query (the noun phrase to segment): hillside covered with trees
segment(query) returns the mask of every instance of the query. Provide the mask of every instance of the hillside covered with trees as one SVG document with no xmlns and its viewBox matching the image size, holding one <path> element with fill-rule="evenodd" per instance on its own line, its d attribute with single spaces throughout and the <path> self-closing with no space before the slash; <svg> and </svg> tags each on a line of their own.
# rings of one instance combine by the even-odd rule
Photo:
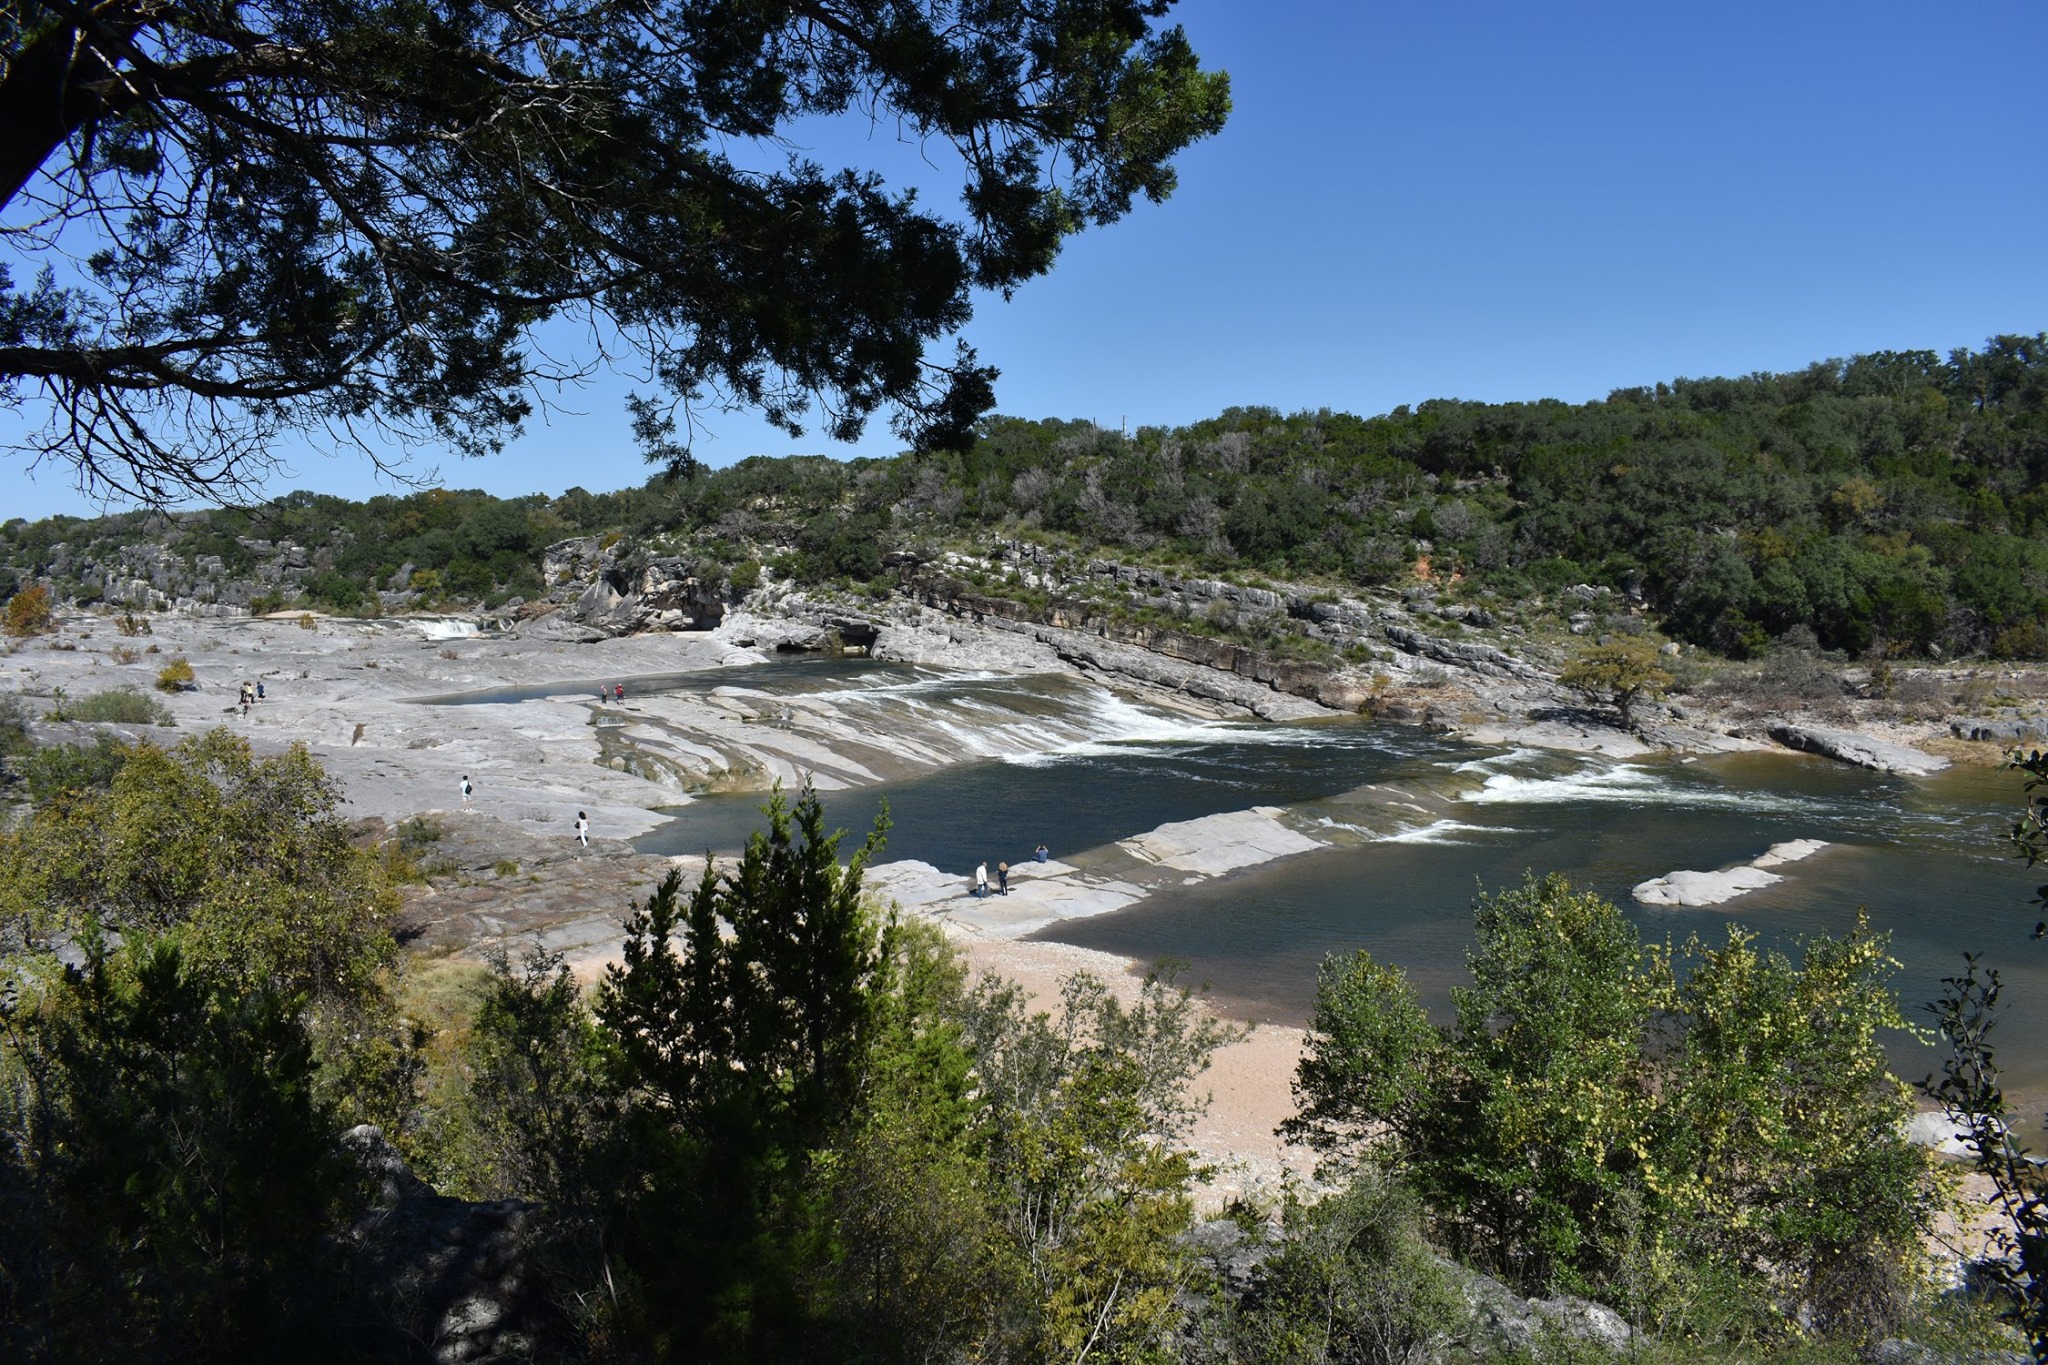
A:
<svg viewBox="0 0 2048 1365">
<path fill-rule="evenodd" d="M 1114 431 L 1086 421 L 986 418 L 966 448 L 843 463 L 821 457 L 753 458 L 726 469 L 612 493 L 514 499 L 440 490 L 355 502 L 301 493 L 237 510 L 6 523 L 0 530 L 0 588 L 46 579 L 60 595 L 88 601 L 139 579 L 172 596 L 213 581 L 224 600 L 364 613 L 409 605 L 492 604 L 541 593 L 539 550 L 566 536 L 604 534 L 699 555 L 724 570 L 755 562 L 804 584 L 888 582 L 885 556 L 1009 537 L 1222 576 L 1269 577 L 1336 587 L 1406 587 L 1424 578 L 1452 597 L 1530 599 L 1585 582 L 1640 600 L 1672 635 L 1740 658 L 1802 624 L 1827 648 L 1858 655 L 2048 658 L 2048 336 L 1993 338 L 1981 351 L 1879 353 L 1784 374 L 1666 382 L 1583 404 L 1433 401 L 1373 418 L 1240 407 L 1185 427 Z M 280 567 L 265 554 L 289 543 L 296 557 Z"/>
</svg>

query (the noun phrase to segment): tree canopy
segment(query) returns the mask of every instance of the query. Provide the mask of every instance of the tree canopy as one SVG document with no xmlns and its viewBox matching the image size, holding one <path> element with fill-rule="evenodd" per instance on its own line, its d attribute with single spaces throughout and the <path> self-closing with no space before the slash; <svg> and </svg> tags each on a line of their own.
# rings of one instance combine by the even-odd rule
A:
<svg viewBox="0 0 2048 1365">
<path fill-rule="evenodd" d="M 966 321 L 974 288 L 1007 291 L 1050 268 L 1063 238 L 1172 191 L 1174 154 L 1224 123 L 1228 78 L 1202 69 L 1180 30 L 1160 25 L 1173 0 L 1111 0 L 1085 6 L 861 0 L 546 0 L 516 7 L 445 0 L 292 0 L 276 5 L 25 0 L 0 25 L 0 239 L 25 276 L 0 257 L 0 402 L 44 416 L 29 451 L 74 466 L 88 489 L 147 501 L 245 488 L 268 467 L 276 434 L 304 430 L 368 448 L 365 429 L 475 452 L 493 450 L 531 411 L 534 383 L 563 373 L 534 346 L 533 328 L 563 314 L 584 320 L 609 351 L 633 350 L 671 400 L 636 399 L 636 427 L 654 453 L 687 463 L 671 406 L 749 405 L 795 435 L 815 402 L 832 437 L 851 438 L 884 406 L 914 444 L 956 441 L 991 404 L 993 373 L 966 348 L 932 361 L 925 348 Z M 860 115 L 956 153 L 964 180 L 957 213 L 940 212 L 862 168 L 828 168 L 790 149 L 799 122 Z"/>
</svg>

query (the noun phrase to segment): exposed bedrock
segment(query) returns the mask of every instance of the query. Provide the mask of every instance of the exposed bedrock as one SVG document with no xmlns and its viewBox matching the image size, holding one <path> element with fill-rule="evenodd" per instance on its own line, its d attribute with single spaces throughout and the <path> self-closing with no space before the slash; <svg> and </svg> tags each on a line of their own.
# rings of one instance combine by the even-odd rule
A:
<svg viewBox="0 0 2048 1365">
<path fill-rule="evenodd" d="M 1375 697 L 1368 666 L 1280 658 L 1251 646 L 1175 628 L 1118 618 L 1092 603 L 1056 598 L 1042 606 L 1008 597 L 979 593 L 946 576 L 919 575 L 910 586 L 916 600 L 933 611 L 988 627 L 1024 632 L 1053 649 L 1068 664 L 1247 708 L 1269 718 L 1305 714 L 1273 699 L 1276 694 L 1337 711 L 1357 712 Z M 1176 580 L 1148 572 L 1146 586 L 1177 615 L 1198 615 L 1204 602 L 1223 603 L 1231 613 L 1249 610 L 1308 624 L 1297 633 L 1339 649 L 1354 650 L 1384 641 L 1406 657 L 1392 663 L 1396 673 L 1412 670 L 1421 659 L 1495 679 L 1537 679 L 1543 672 L 1491 645 L 1432 637 L 1401 621 L 1398 608 L 1377 609 L 1358 602 L 1324 602 L 1204 580 Z"/>
<path fill-rule="evenodd" d="M 1771 738 L 1788 747 L 1887 773 L 1909 776 L 1924 776 L 1950 767 L 1947 759 L 1920 750 L 1851 731 L 1778 721 L 1768 728 Z"/>
<path fill-rule="evenodd" d="M 903 638 L 903 630 L 929 630 L 931 614 L 1031 637 L 1063 663 L 1277 718 L 1309 714 L 1299 704 L 1355 713 L 1375 697 L 1369 674 L 1375 668 L 1397 678 L 1427 664 L 1494 681 L 1540 680 L 1545 672 L 1490 643 L 1431 635 L 1404 607 L 1170 575 L 1151 569 L 1098 560 L 1056 583 L 1025 547 L 1014 552 L 1035 599 L 981 592 L 950 570 L 973 566 L 924 562 L 906 551 L 889 556 L 900 586 L 882 602 L 852 605 L 774 588 L 746 594 L 748 631 L 763 648 L 816 651 L 873 648 L 878 655 L 939 663 L 928 643 Z M 654 557 L 587 536 L 548 547 L 543 566 L 551 597 L 521 609 L 522 633 L 615 635 L 715 628 L 729 617 L 719 569 L 675 556 Z M 1302 660 L 1219 636 L 1230 630 L 1290 637 L 1356 662 Z M 1492 624 L 1484 608 L 1410 604 L 1445 620 L 1453 631 Z M 1216 626 L 1209 633 L 1132 619 L 1133 611 Z"/>
<path fill-rule="evenodd" d="M 333 1241 L 348 1273 L 335 1292 L 353 1299 L 341 1333 L 346 1354 L 363 1358 L 426 1358 L 438 1362 L 562 1358 L 575 1339 L 570 1325 L 551 1297 L 543 1268 L 547 1251 L 536 1220 L 537 1206 L 522 1200 L 472 1202 L 441 1195 L 413 1174 L 379 1129 L 365 1124 L 346 1133 L 342 1143 L 381 1192 L 376 1205 Z"/>
</svg>

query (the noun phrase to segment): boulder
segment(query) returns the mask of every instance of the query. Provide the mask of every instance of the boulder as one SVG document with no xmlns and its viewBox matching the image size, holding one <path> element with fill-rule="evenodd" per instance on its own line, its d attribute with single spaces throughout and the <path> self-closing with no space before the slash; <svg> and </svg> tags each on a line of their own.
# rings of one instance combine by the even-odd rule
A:
<svg viewBox="0 0 2048 1365">
<path fill-rule="evenodd" d="M 1644 905 L 1698 907 L 1715 905 L 1783 880 L 1767 869 L 1803 859 L 1827 846 L 1824 840 L 1801 839 L 1773 844 L 1766 852 L 1750 862 L 1717 871 L 1678 871 L 1637 884 L 1631 891 L 1632 898 Z"/>
<path fill-rule="evenodd" d="M 1950 767 L 1948 760 L 1905 745 L 1897 744 L 1855 732 L 1779 721 L 1768 728 L 1770 737 L 1786 747 L 1817 754 L 1878 771 L 1905 776 L 1924 776 Z"/>
<path fill-rule="evenodd" d="M 674 555 L 642 559 L 636 551 L 624 560 L 619 554 L 626 541 L 607 546 L 597 537 L 583 537 L 551 544 L 543 553 L 543 575 L 561 609 L 562 621 L 599 632 L 599 638 L 656 631 L 713 630 L 723 618 L 725 607 L 719 584 L 701 581 L 695 563 Z"/>
<path fill-rule="evenodd" d="M 1546 1334 L 1559 1334 L 1574 1339 L 1593 1342 L 1610 1351 L 1627 1349 L 1634 1335 L 1626 1320 L 1605 1305 L 1565 1295 L 1538 1300 L 1521 1297 L 1501 1282 L 1485 1275 L 1459 1270 L 1458 1274 L 1469 1275 L 1464 1284 L 1465 1298 L 1473 1314 L 1477 1334 L 1485 1343 L 1512 1353 L 1532 1352 Z"/>
<path fill-rule="evenodd" d="M 1450 666 L 1495 676 L 1522 678 L 1540 678 L 1541 671 L 1496 647 L 1478 642 L 1450 641 L 1424 635 L 1411 627 L 1389 623 L 1384 628 L 1384 636 L 1403 651 L 1425 657 Z"/>
</svg>

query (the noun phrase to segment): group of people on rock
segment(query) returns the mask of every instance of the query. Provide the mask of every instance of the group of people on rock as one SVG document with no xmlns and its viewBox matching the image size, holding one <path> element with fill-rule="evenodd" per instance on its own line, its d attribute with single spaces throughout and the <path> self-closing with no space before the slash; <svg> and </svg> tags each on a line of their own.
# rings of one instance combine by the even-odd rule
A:
<svg viewBox="0 0 2048 1365">
<path fill-rule="evenodd" d="M 245 681 L 240 684 L 239 703 L 242 714 L 246 716 L 253 705 L 264 700 L 266 695 L 263 680 L 259 679 L 253 682 Z"/>
<path fill-rule="evenodd" d="M 611 700 L 623 705 L 625 691 L 623 683 L 615 683 L 608 692 L 605 686 L 600 684 L 597 689 L 597 694 L 601 704 Z"/>
<path fill-rule="evenodd" d="M 987 863 L 984 859 L 977 867 L 974 874 L 974 895 L 978 898 L 985 898 L 990 892 L 990 877 Z M 997 893 L 1006 896 L 1009 892 L 1010 865 L 1004 860 L 997 864 Z M 1041 842 L 1033 852 L 1033 860 L 1043 864 L 1049 860 L 1049 848 Z"/>
</svg>

